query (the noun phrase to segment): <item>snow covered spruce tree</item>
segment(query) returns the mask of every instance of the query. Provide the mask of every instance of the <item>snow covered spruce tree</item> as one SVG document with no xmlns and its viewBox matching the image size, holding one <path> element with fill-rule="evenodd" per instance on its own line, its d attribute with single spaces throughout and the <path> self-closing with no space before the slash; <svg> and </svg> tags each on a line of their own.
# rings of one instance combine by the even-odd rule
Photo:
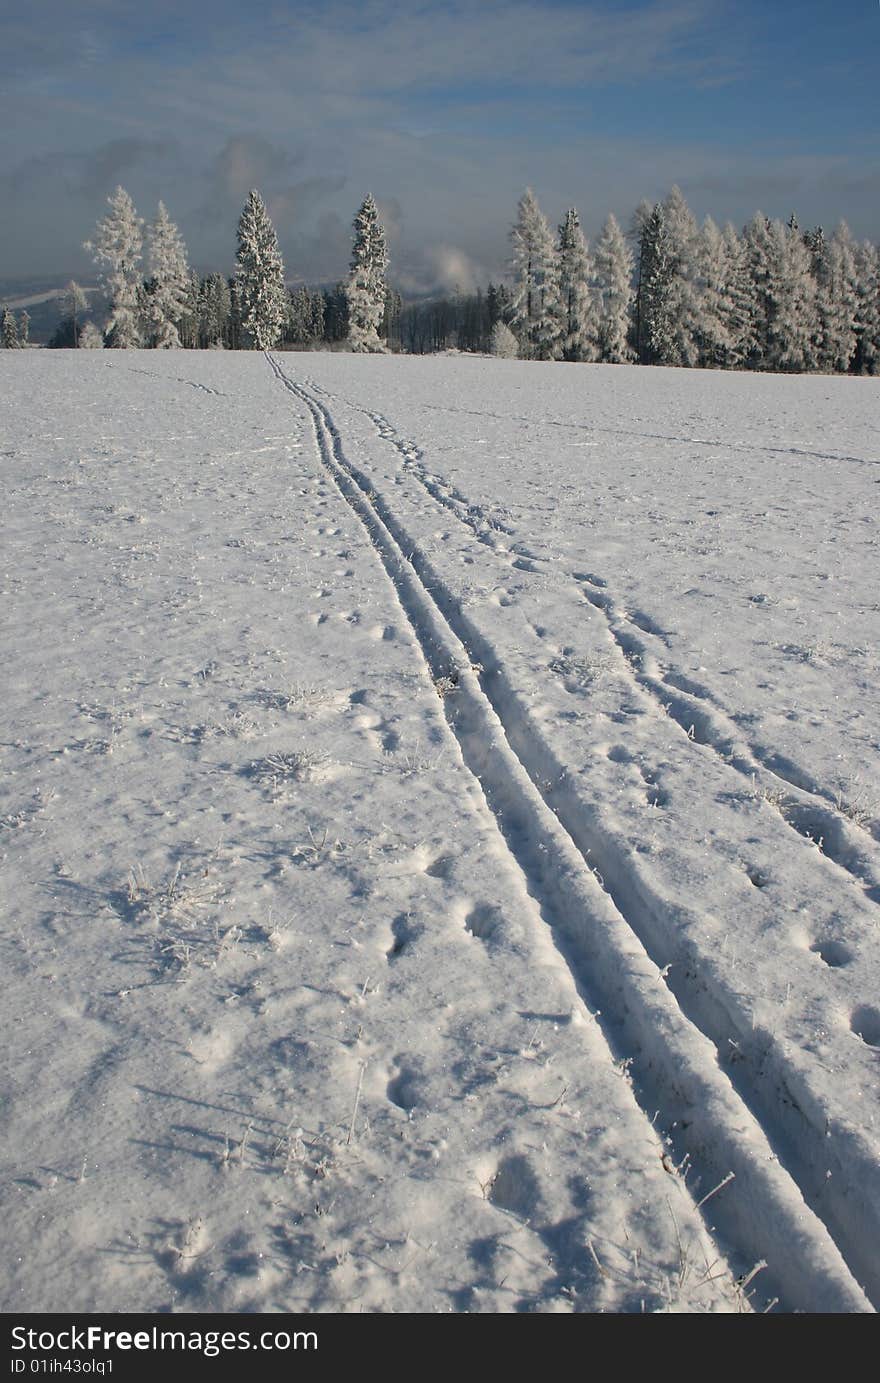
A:
<svg viewBox="0 0 880 1383">
<path fill-rule="evenodd" d="M 275 230 L 258 191 L 251 190 L 239 219 L 235 278 L 237 307 L 243 341 L 251 348 L 261 350 L 272 349 L 280 340 L 288 310 L 288 296 L 284 281 L 284 270 Z"/>
<path fill-rule="evenodd" d="M 633 259 L 614 214 L 609 214 L 595 250 L 595 270 L 599 300 L 597 330 L 598 359 L 608 363 L 622 363 L 633 358 L 628 345 L 631 306 L 634 296 L 632 284 Z"/>
<path fill-rule="evenodd" d="M 747 331 L 749 346 L 745 359 L 746 366 L 753 369 L 772 368 L 768 363 L 769 343 L 769 324 L 773 308 L 773 274 L 770 219 L 758 211 L 743 229 L 743 245 L 746 268 L 750 285 L 749 318 Z"/>
<path fill-rule="evenodd" d="M 562 308 L 559 290 L 559 260 L 551 231 L 530 187 L 519 201 L 517 219 L 511 231 L 511 239 L 513 248 L 511 265 L 514 281 L 511 326 L 520 343 L 520 356 L 525 359 L 554 359 L 560 353 L 563 334 Z"/>
<path fill-rule="evenodd" d="M 744 228 L 744 242 L 752 290 L 750 330 L 751 351 L 748 363 L 754 368 L 776 371 L 802 372 L 815 368 L 820 329 L 817 301 L 817 286 L 813 271 L 813 256 L 794 220 L 788 226 L 778 219 L 772 221 L 758 212 Z"/>
<path fill-rule="evenodd" d="M 202 340 L 207 349 L 218 349 L 227 344 L 229 335 L 229 321 L 231 310 L 231 297 L 229 284 L 222 274 L 214 273 L 207 278 L 202 286 L 201 305 Z"/>
<path fill-rule="evenodd" d="M 560 319 L 562 330 L 560 342 L 562 359 L 569 361 L 592 361 L 597 359 L 597 339 L 598 329 L 595 295 L 593 286 L 594 268 L 576 209 L 571 207 L 559 228 L 558 249 L 558 290 Z"/>
<path fill-rule="evenodd" d="M 779 219 L 771 223 L 769 234 L 770 258 L 767 366 L 772 370 L 802 372 L 815 368 L 817 338 L 819 334 L 816 283 L 812 270 L 812 258 L 797 225 L 784 225 Z"/>
<path fill-rule="evenodd" d="M 724 235 L 712 218 L 707 216 L 701 231 L 698 244 L 699 296 L 700 309 L 696 334 L 699 351 L 699 362 L 702 366 L 719 368 L 735 363 L 736 347 L 736 336 L 734 323 L 735 309 L 732 290 L 733 268 L 729 256 L 729 247 Z"/>
<path fill-rule="evenodd" d="M 857 341 L 856 328 L 858 305 L 858 280 L 856 250 L 847 224 L 841 221 L 830 242 L 818 241 L 814 255 L 814 270 L 817 286 L 818 345 L 817 362 L 819 369 L 830 372 L 847 372 L 855 355 Z"/>
<path fill-rule="evenodd" d="M 186 307 L 189 271 L 187 266 L 186 249 L 177 227 L 170 219 L 164 204 L 159 201 L 157 219 L 148 229 L 148 263 L 151 276 L 145 297 L 149 344 L 155 348 L 163 349 L 180 348 L 181 342 L 178 328 Z"/>
<path fill-rule="evenodd" d="M 56 335 L 60 335 L 63 329 L 68 328 L 70 338 L 68 344 L 75 348 L 79 346 L 79 341 L 82 328 L 80 320 L 88 308 L 87 298 L 83 290 L 75 280 L 70 280 L 66 287 L 61 300 L 63 317 Z"/>
<path fill-rule="evenodd" d="M 880 249 L 867 240 L 856 246 L 856 287 L 857 297 L 855 323 L 856 345 L 853 363 L 854 372 L 862 374 L 880 374 Z"/>
<path fill-rule="evenodd" d="M 142 330 L 140 300 L 140 267 L 142 256 L 142 219 L 138 217 L 129 194 L 119 185 L 108 201 L 110 211 L 98 225 L 95 239 L 85 243 L 100 271 L 100 280 L 110 304 L 110 311 L 105 330 L 106 344 L 115 348 L 133 348 L 142 345 Z"/>
<path fill-rule="evenodd" d="M 353 224 L 353 245 L 351 265 L 345 289 L 349 323 L 348 342 L 351 349 L 360 352 L 383 352 L 386 348 L 379 336 L 379 328 L 385 314 L 387 290 L 385 276 L 389 261 L 386 238 L 373 197 L 369 193 L 355 216 Z"/>
<path fill-rule="evenodd" d="M 754 289 L 749 273 L 748 257 L 745 242 L 731 222 L 726 222 L 723 232 L 726 262 L 726 326 L 729 339 L 723 363 L 727 368 L 741 368 L 753 352 Z"/>
<path fill-rule="evenodd" d="M 13 313 L 7 309 L 4 309 L 0 321 L 0 345 L 5 349 L 17 349 L 20 345 L 16 320 Z"/>
<path fill-rule="evenodd" d="M 675 185 L 666 200 L 649 209 L 642 203 L 636 214 L 636 227 L 639 243 L 639 288 L 637 318 L 639 360 L 643 363 L 688 366 L 698 363 L 700 296 L 697 278 L 699 269 L 699 236 L 696 223 L 679 188 Z"/>
</svg>

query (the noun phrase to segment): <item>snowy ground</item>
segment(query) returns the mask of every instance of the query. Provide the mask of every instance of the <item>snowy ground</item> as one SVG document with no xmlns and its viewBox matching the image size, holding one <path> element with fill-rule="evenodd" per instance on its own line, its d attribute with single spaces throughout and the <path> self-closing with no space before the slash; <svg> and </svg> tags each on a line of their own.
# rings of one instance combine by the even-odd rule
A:
<svg viewBox="0 0 880 1383">
<path fill-rule="evenodd" d="M 880 1299 L 880 965 L 880 781 L 877 382 L 480 361 L 288 354 L 2 353 L 5 669 L 0 817 L 5 1052 L 0 1070 L 4 1311 L 665 1311 L 870 1311 Z"/>
</svg>

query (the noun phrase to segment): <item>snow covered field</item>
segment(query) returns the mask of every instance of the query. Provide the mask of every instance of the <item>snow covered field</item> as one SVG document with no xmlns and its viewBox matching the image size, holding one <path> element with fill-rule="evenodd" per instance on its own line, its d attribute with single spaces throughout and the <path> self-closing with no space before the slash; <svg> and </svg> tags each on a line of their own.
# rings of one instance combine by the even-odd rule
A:
<svg viewBox="0 0 880 1383">
<path fill-rule="evenodd" d="M 880 710 L 879 384 L 870 380 L 345 355 L 7 351 L 0 356 L 4 501 L 2 768 L 2 1309 L 6 1311 L 867 1311 L 880 1301 Z"/>
</svg>

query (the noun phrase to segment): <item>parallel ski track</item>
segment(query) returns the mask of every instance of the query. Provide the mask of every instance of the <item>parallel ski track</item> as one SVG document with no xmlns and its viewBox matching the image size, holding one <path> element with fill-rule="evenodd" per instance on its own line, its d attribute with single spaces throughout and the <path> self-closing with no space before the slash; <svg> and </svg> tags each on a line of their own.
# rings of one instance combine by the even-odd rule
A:
<svg viewBox="0 0 880 1383">
<path fill-rule="evenodd" d="M 532 896 L 536 898 L 587 1005 L 600 1022 L 612 1049 L 631 1055 L 635 1094 L 649 1119 L 660 1116 L 679 1160 L 687 1156 L 700 1178 L 703 1193 L 733 1172 L 736 1179 L 701 1211 L 747 1269 L 759 1258 L 769 1263 L 763 1288 L 777 1294 L 786 1310 L 865 1312 L 872 1308 L 829 1230 L 807 1204 L 794 1177 L 782 1164 L 750 1102 L 753 1091 L 737 1091 L 720 1065 L 717 1046 L 691 1014 L 687 1017 L 632 921 L 597 884 L 589 854 L 571 830 L 562 801 L 548 802 L 547 785 L 523 744 L 527 726 L 512 723 L 497 677 L 479 667 L 480 652 L 454 600 L 367 479 L 349 460 L 328 408 L 266 357 L 279 383 L 304 405 L 312 418 L 320 461 L 366 532 L 386 572 L 432 677 L 455 677 L 457 690 L 443 701 L 447 722 Z"/>
<path fill-rule="evenodd" d="M 610 636 L 624 660 L 633 679 L 649 697 L 657 710 L 668 716 L 690 741 L 710 748 L 726 766 L 754 784 L 770 788 L 764 799 L 799 839 L 810 838 L 830 861 L 862 885 L 866 899 L 880 905 L 880 871 L 865 855 L 865 847 L 872 853 L 878 840 L 873 831 L 839 811 L 830 792 L 808 784 L 808 775 L 793 765 L 787 771 L 755 745 L 749 742 L 719 706 L 705 704 L 712 699 L 675 685 L 675 671 L 668 671 L 665 677 L 651 674 L 644 668 L 650 656 L 642 635 L 659 637 L 654 631 L 640 628 L 615 602 L 603 577 L 568 570 L 567 576 L 580 590 L 583 596 L 605 619 Z M 370 420 L 380 436 L 397 450 L 406 469 L 433 499 L 472 531 L 479 541 L 505 557 L 507 552 L 490 530 L 511 534 L 510 528 L 493 517 L 488 517 L 455 488 L 438 482 L 426 471 L 422 450 L 401 438 L 384 416 L 352 403 L 348 404 Z M 543 560 L 532 552 L 526 561 L 515 564 L 524 569 Z"/>
<path fill-rule="evenodd" d="M 682 978 L 693 962 L 705 981 L 705 967 L 675 944 L 681 928 L 671 935 L 664 903 L 636 881 L 625 855 L 600 828 L 585 821 L 582 803 L 566 784 L 564 770 L 534 727 L 485 638 L 461 610 L 424 553 L 416 551 L 420 570 L 461 641 L 485 668 L 480 681 L 503 722 L 506 735 L 546 804 L 558 815 L 588 866 L 598 867 L 611 896 L 658 965 L 675 953 L 677 969 L 666 982 L 689 1017 L 710 1038 L 723 1059 L 732 1035 L 743 1066 L 731 1078 L 750 1107 L 763 1107 L 763 1122 L 783 1137 L 786 1160 L 806 1198 L 814 1204 L 821 1195 L 823 1214 L 839 1243 L 848 1243 L 850 1264 L 880 1298 L 880 1273 L 871 1243 L 880 1239 L 880 1171 L 874 1150 L 856 1129 L 835 1128 L 835 1148 L 828 1144 L 828 1111 L 818 1105 L 788 1052 L 770 1033 L 744 1026 L 732 1010 L 723 984 L 709 980 L 701 992 Z M 605 581 L 595 574 L 571 571 L 568 575 L 605 620 L 626 672 L 658 714 L 668 715 L 689 743 L 710 749 L 726 769 L 747 778 L 753 789 L 770 784 L 764 799 L 803 848 L 806 836 L 841 873 L 841 882 L 861 881 L 868 901 L 878 902 L 878 878 L 864 852 L 873 848 L 873 839 L 808 791 L 768 769 L 725 718 L 679 686 L 648 673 L 650 658 L 639 635 L 657 634 L 645 617 L 618 615 Z M 518 544 L 508 550 L 489 530 L 503 527 L 425 469 L 421 448 L 402 439 L 384 416 L 349 401 L 399 453 L 409 474 L 480 540 L 510 562 L 509 551 L 519 554 L 512 564 L 520 571 L 538 571 L 536 554 Z M 416 548 L 393 515 L 384 516 L 405 547 Z M 373 483 L 360 476 L 364 489 Z M 835 1176 L 826 1176 L 830 1161 Z"/>
</svg>

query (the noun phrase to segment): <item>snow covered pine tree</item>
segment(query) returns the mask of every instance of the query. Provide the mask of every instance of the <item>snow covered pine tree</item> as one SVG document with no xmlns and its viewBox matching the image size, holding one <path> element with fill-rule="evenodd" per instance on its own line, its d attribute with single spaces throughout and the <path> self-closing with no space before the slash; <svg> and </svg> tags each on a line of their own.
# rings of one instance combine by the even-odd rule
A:
<svg viewBox="0 0 880 1383">
<path fill-rule="evenodd" d="M 242 331 L 251 348 L 262 350 L 272 349 L 280 339 L 288 311 L 288 296 L 284 281 L 284 271 L 276 233 L 259 193 L 252 189 L 241 214 L 238 229 L 237 267 L 235 277 L 236 299 Z"/>
<path fill-rule="evenodd" d="M 180 348 L 181 342 L 178 327 L 187 305 L 188 271 L 185 246 L 176 225 L 170 221 L 164 203 L 159 201 L 157 219 L 148 230 L 148 257 L 151 276 L 146 297 L 146 313 L 149 325 L 150 344 L 159 349 Z"/>
<path fill-rule="evenodd" d="M 95 241 L 85 242 L 84 247 L 92 253 L 95 262 L 101 269 L 101 281 L 110 304 L 110 314 L 106 325 L 105 336 L 108 345 L 117 348 L 136 348 L 142 344 L 141 319 L 139 300 L 143 220 L 137 216 L 130 195 L 119 185 L 113 195 L 107 199 L 111 210 L 98 225 Z"/>
<path fill-rule="evenodd" d="M 561 353 L 564 330 L 559 285 L 559 264 L 557 250 L 548 224 L 531 189 L 527 188 L 518 205 L 517 220 L 510 231 L 513 249 L 511 266 L 514 278 L 513 317 L 510 325 L 519 339 L 521 358 L 548 360 L 555 358 Z"/>
<path fill-rule="evenodd" d="M 634 295 L 632 284 L 633 259 L 614 214 L 609 214 L 595 250 L 595 266 L 600 303 L 597 329 L 599 358 L 607 363 L 621 363 L 633 359 L 627 340 L 632 302 Z"/>
<path fill-rule="evenodd" d="M 17 349 L 20 345 L 17 325 L 14 315 L 8 309 L 4 309 L 0 323 L 0 343 L 4 349 Z"/>
<path fill-rule="evenodd" d="M 362 352 L 383 352 L 387 349 L 379 337 L 378 330 L 385 311 L 386 292 L 385 273 L 388 266 L 388 254 L 385 233 L 378 216 L 378 210 L 372 195 L 368 195 L 356 214 L 353 224 L 354 233 L 351 266 L 345 289 L 349 319 L 349 344 L 352 350 Z"/>
<path fill-rule="evenodd" d="M 576 209 L 571 207 L 559 228 L 558 241 L 559 306 L 562 328 L 561 348 L 562 358 L 569 361 L 594 361 L 597 357 L 598 327 L 595 296 L 593 290 L 594 268 Z"/>
</svg>

